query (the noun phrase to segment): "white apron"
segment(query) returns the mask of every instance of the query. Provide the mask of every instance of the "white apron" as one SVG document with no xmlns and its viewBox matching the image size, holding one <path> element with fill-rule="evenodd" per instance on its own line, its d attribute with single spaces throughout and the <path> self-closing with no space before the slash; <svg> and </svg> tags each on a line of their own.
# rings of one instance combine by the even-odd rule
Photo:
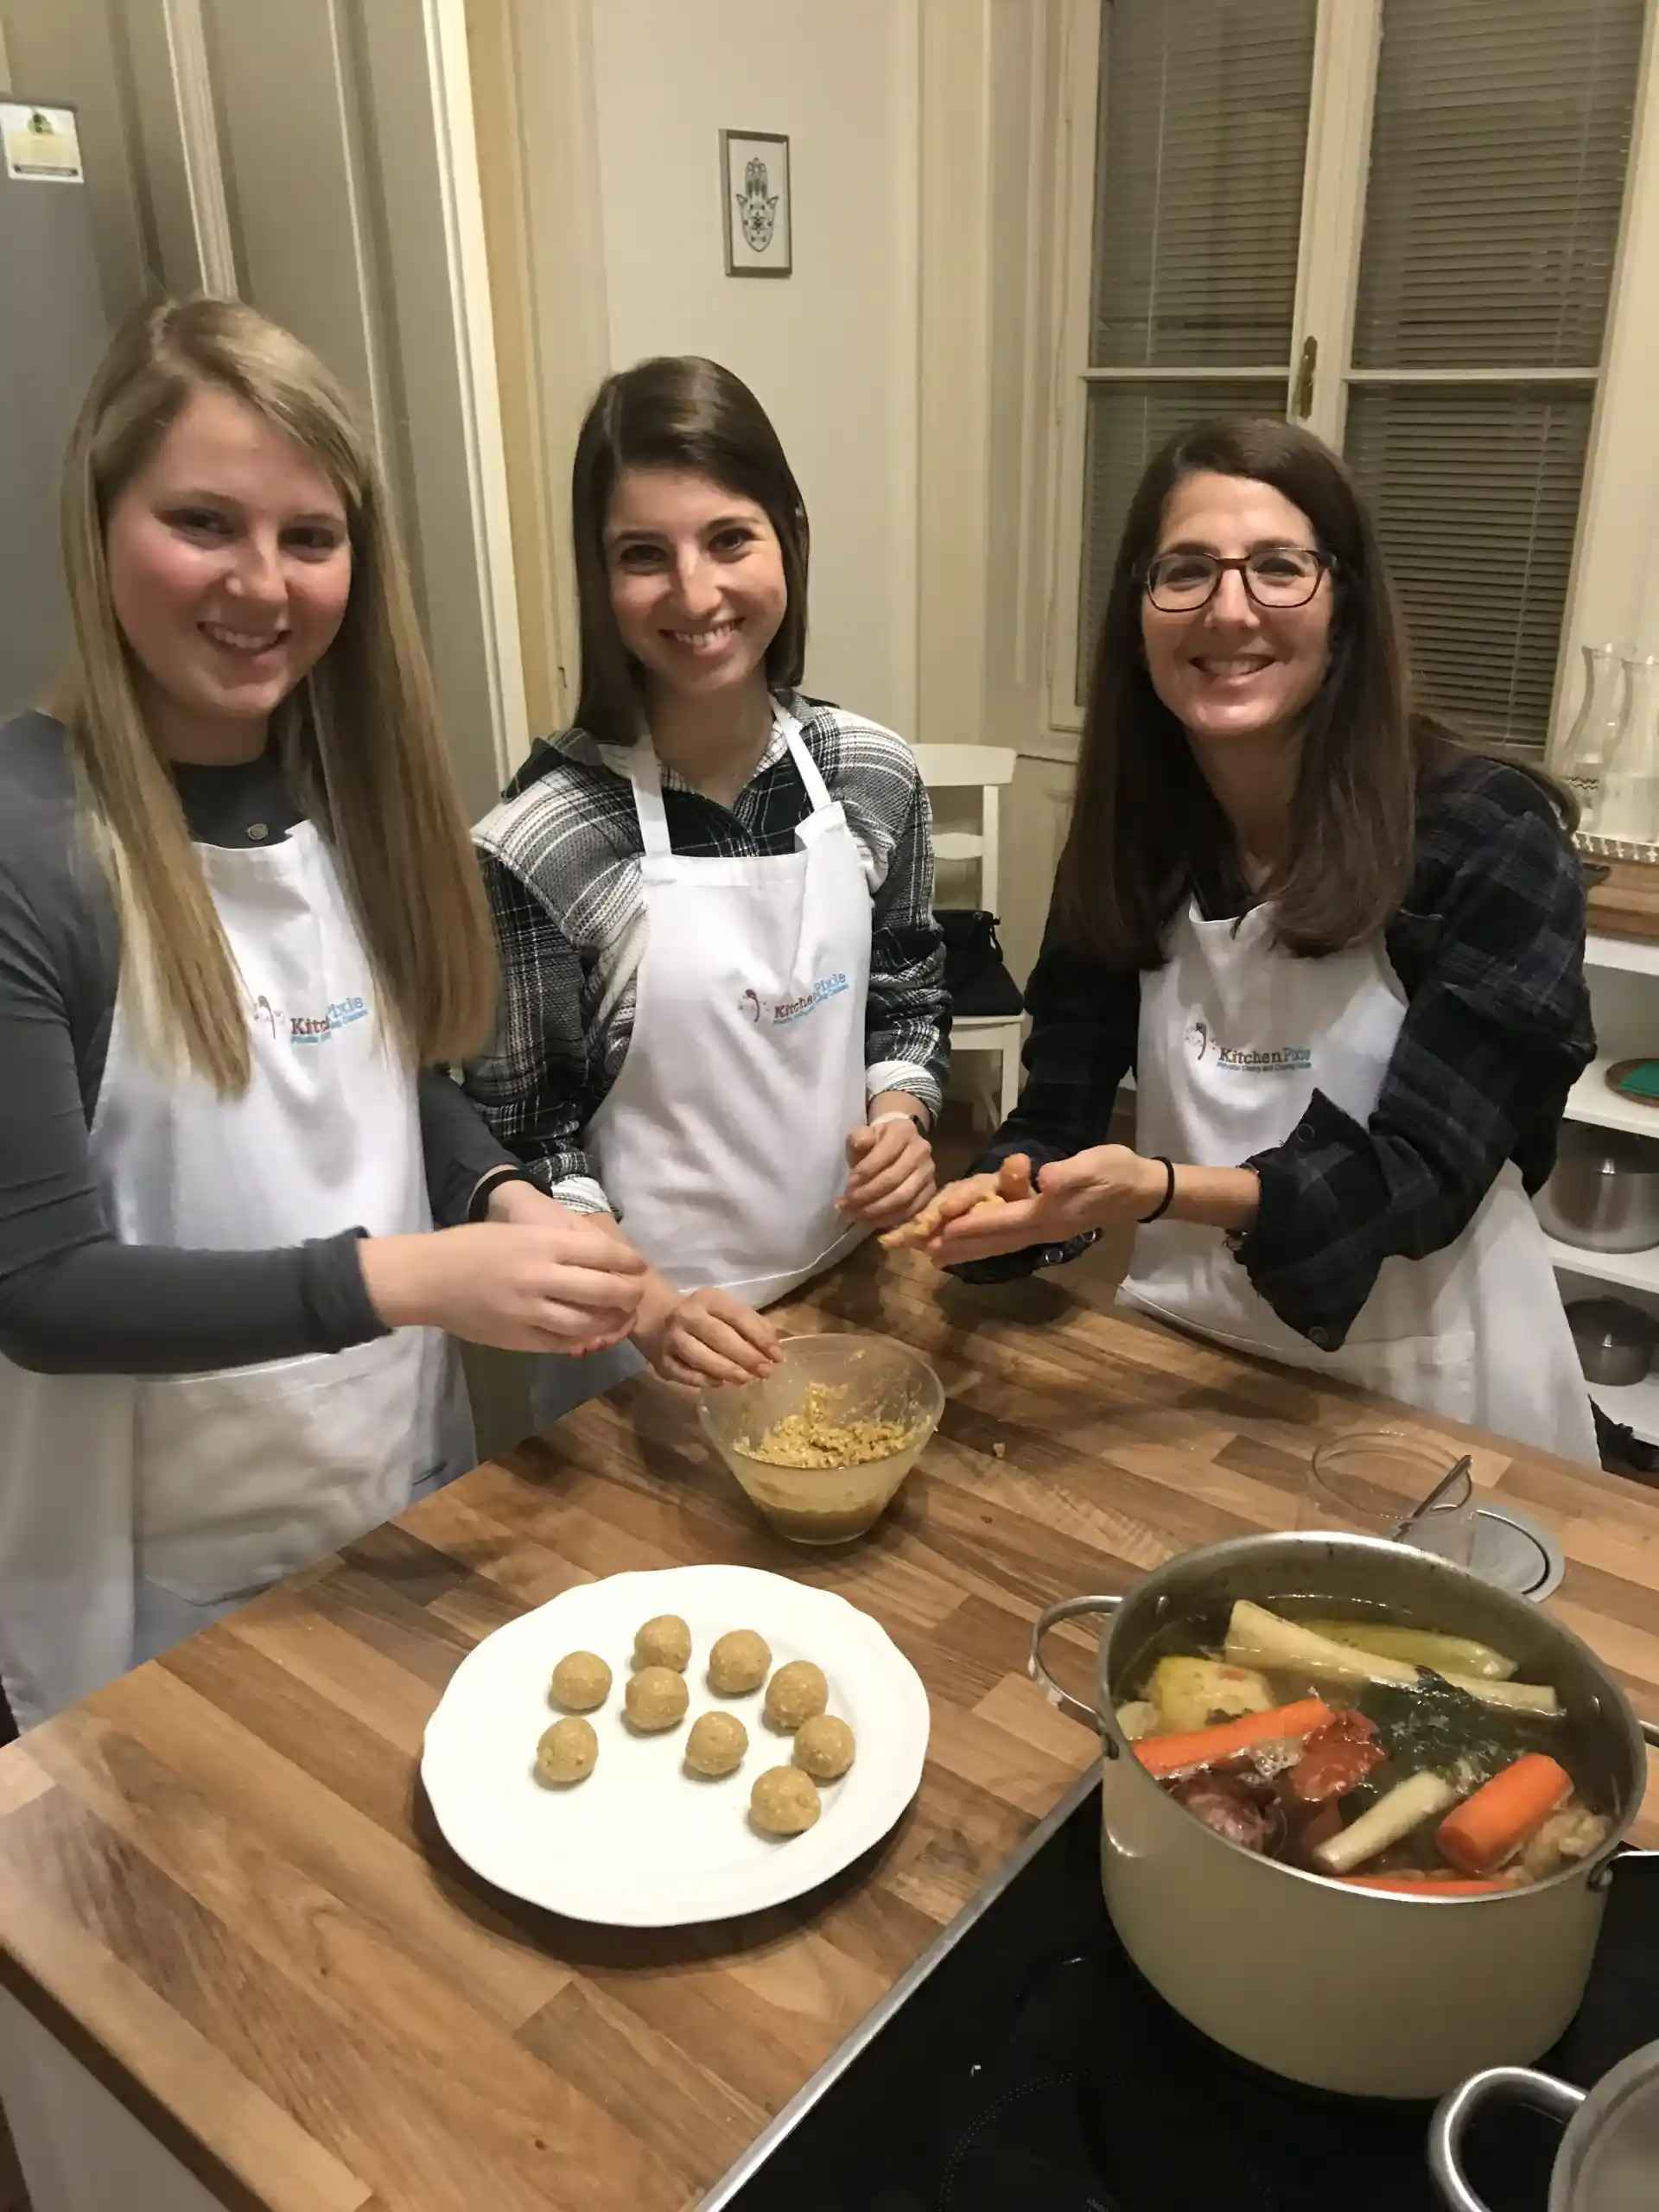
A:
<svg viewBox="0 0 1659 2212">
<path fill-rule="evenodd" d="M 1382 1395 L 1593 1465 L 1599 1464 L 1592 1411 L 1542 1234 L 1513 1162 L 1506 1162 L 1464 1233 L 1450 1246 L 1421 1260 L 1388 1257 L 1342 1349 L 1325 1352 L 1278 1319 L 1216 1230 L 1165 1221 L 1140 1230 L 1122 1295 L 1128 1303 L 1236 1348 L 1343 1377 Z M 1295 958 L 1272 944 L 1270 910 L 1258 906 L 1240 922 L 1204 919 L 1192 905 L 1173 927 L 1166 965 L 1142 975 L 1136 1076 L 1137 1150 L 1181 1160 L 1231 1164 L 1287 1141 L 1317 1088 L 1363 1127 L 1374 1112 L 1408 1001 L 1379 938 L 1324 958 Z"/>
<path fill-rule="evenodd" d="M 211 1373 L 161 1377 L 37 1376 L 0 1359 L 0 1678 L 20 1726 L 31 1726 L 230 1609 L 231 1605 L 402 1510 L 414 1494 L 469 1465 L 471 1439 L 458 1363 L 438 1332 L 409 1329 L 340 1351 Z M 360 1224 L 374 1236 L 429 1229 L 415 1079 L 386 1047 L 366 956 L 330 852 L 314 825 L 302 823 L 267 849 L 196 849 L 246 995 L 253 1070 L 245 1094 L 226 1100 L 194 1074 L 158 1071 L 139 1047 L 120 991 L 89 1147 L 111 1231 L 122 1243 L 233 1251 L 283 1247 Z"/>
<path fill-rule="evenodd" d="M 583 1142 L 630 1241 L 680 1289 L 721 1287 L 757 1308 L 775 1301 L 842 1256 L 868 1232 L 836 1211 L 848 1178 L 845 1138 L 867 1118 L 865 1027 L 872 931 L 870 893 L 855 839 L 801 737 L 798 721 L 779 709 L 778 722 L 812 804 L 791 854 L 767 857 L 685 858 L 671 849 L 658 763 L 648 743 L 606 749 L 607 760 L 632 781 L 641 837 L 646 942 L 637 976 L 634 1024 L 620 1075 L 588 1126 Z M 642 1363 L 630 1345 L 590 1361 L 545 1359 L 538 1363 L 535 1411 L 543 1426 Z"/>
</svg>

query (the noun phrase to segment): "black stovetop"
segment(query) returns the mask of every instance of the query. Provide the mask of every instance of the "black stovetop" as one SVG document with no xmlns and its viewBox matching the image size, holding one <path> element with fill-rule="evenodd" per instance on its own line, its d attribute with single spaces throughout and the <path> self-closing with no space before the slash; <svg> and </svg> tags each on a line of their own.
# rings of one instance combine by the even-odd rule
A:
<svg viewBox="0 0 1659 2212">
<path fill-rule="evenodd" d="M 1430 2105 L 1354 2101 L 1306 2091 L 1240 2063 L 1186 2025 L 1141 1979 L 1117 1943 L 1100 1895 L 1098 1796 L 1092 1791 L 752 2178 L 727 2202 L 731 2212 L 1442 2212 L 1424 2155 Z M 1613 1882 L 1589 1992 L 1574 2025 L 1541 2065 L 1586 2088 L 1630 2050 L 1659 2036 L 1659 1861 L 1630 1859 Z M 1499 2212 L 1544 2212 L 1558 2128 L 1525 2108 L 1510 2105 L 1476 2125 L 1468 2152 L 1471 2178 Z"/>
</svg>

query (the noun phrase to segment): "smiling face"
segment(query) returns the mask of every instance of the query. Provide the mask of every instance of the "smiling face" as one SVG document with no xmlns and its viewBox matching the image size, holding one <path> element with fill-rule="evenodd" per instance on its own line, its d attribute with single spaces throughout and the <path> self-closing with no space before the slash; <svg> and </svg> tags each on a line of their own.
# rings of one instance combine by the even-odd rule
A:
<svg viewBox="0 0 1659 2212">
<path fill-rule="evenodd" d="M 136 662 L 141 706 L 168 758 L 209 762 L 251 758 L 263 748 L 270 715 L 328 649 L 339 631 L 351 593 L 352 555 L 344 503 L 330 479 L 307 450 L 222 387 L 200 386 L 191 394 L 154 451 L 111 503 L 105 531 L 106 561 L 115 613 Z"/>
<path fill-rule="evenodd" d="M 1226 570 L 1209 603 L 1192 613 L 1165 613 L 1142 594 L 1140 617 L 1147 670 L 1159 697 L 1184 726 L 1196 747 L 1294 736 L 1320 686 L 1329 663 L 1333 607 L 1330 575 L 1322 574 L 1312 599 L 1297 608 L 1262 607 L 1251 601 L 1237 570 Z M 1271 486 L 1257 479 L 1199 471 L 1179 480 L 1167 499 L 1154 551 L 1198 550 L 1225 558 L 1239 558 L 1281 545 L 1319 550 L 1318 536 L 1306 515 Z"/>
<path fill-rule="evenodd" d="M 626 468 L 618 478 L 604 531 L 610 596 L 623 645 L 645 672 L 647 689 L 658 686 L 674 697 L 705 699 L 765 683 L 765 658 L 787 611 L 787 590 L 779 537 L 763 506 L 699 474 L 654 468 Z"/>
</svg>

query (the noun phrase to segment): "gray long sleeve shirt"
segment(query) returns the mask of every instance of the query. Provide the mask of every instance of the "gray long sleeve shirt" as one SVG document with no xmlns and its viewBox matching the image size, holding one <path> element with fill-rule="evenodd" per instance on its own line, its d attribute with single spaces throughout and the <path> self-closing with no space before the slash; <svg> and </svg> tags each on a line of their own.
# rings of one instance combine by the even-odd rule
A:
<svg viewBox="0 0 1659 2212">
<path fill-rule="evenodd" d="M 353 1224 L 318 1224 L 324 1234 L 299 1246 L 256 1251 L 194 1250 L 122 1244 L 111 1233 L 91 1162 L 88 1136 L 103 1078 L 118 981 L 119 946 L 115 914 L 102 876 L 77 837 L 75 785 L 60 725 L 33 712 L 0 724 L 0 1351 L 18 1365 L 44 1372 L 188 1373 L 340 1349 L 385 1332 L 365 1293 Z M 193 836 L 201 843 L 244 848 L 278 842 L 303 815 L 269 755 L 241 767 L 178 767 L 175 778 Z M 478 1179 L 494 1166 L 516 1165 L 449 1077 L 431 1071 L 420 1077 L 421 1128 L 434 1220 L 461 1222 Z"/>
</svg>

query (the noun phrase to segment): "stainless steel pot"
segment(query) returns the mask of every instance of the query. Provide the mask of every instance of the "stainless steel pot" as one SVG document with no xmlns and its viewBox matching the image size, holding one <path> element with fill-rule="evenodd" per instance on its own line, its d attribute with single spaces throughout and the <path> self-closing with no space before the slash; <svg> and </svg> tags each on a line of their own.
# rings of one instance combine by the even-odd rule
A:
<svg viewBox="0 0 1659 2212">
<path fill-rule="evenodd" d="M 1648 1315 L 1625 1300 L 1610 1296 L 1578 1300 L 1566 1306 L 1567 1316 L 1586 1381 L 1615 1388 L 1643 1381 L 1651 1365 L 1656 1327 Z"/>
<path fill-rule="evenodd" d="M 1242 1538 L 1174 1557 L 1125 1596 L 1082 1597 L 1048 1608 L 1033 1628 L 1029 1670 L 1065 1712 L 1098 1729 L 1103 1743 L 1102 1878 L 1108 1908 L 1127 1951 L 1149 1982 L 1196 2026 L 1238 2055 L 1304 2083 L 1346 2094 L 1402 2098 L 1437 2097 L 1479 2068 L 1529 2063 L 1556 2039 L 1582 2001 L 1614 1850 L 1639 1808 L 1646 1780 L 1642 1735 L 1659 1745 L 1659 1726 L 1638 1724 L 1623 1693 L 1582 1642 L 1536 1608 L 1445 1560 L 1377 1538 L 1312 1532 Z M 1614 1819 L 1602 1853 L 1527 1890 L 1446 1900 L 1347 1888 L 1260 1857 L 1222 1838 L 1171 1798 L 1134 1756 L 1114 1716 L 1140 1687 L 1143 1653 L 1160 1626 L 1191 1622 L 1219 1631 L 1235 1599 L 1271 1603 L 1295 1595 L 1390 1607 L 1419 1624 L 1485 1640 L 1516 1657 L 1522 1679 L 1553 1682 L 1576 1718 L 1575 1756 Z M 1040 1644 L 1056 1622 L 1091 1613 L 1111 1618 L 1100 1640 L 1096 1707 L 1069 1696 L 1046 1671 Z"/>
<path fill-rule="evenodd" d="M 1547 1233 L 1560 1241 L 1586 1249 L 1620 1253 L 1659 1246 L 1659 1143 L 1641 1135 L 1578 1122 L 1565 1122 L 1560 1128 L 1556 1166 L 1535 1198 L 1535 1210 Z"/>
<path fill-rule="evenodd" d="M 1552 2171 L 1548 2212 L 1651 2212 L 1659 2197 L 1659 2041 L 1639 2049 L 1603 2078 L 1589 2094 L 1550 2075 L 1514 2068 L 1493 2068 L 1476 2075 L 1440 2102 L 1431 2124 L 1428 2160 L 1437 2184 L 1451 2212 L 1493 2212 L 1474 2192 L 1463 2172 L 1461 2150 L 1472 2115 L 1484 2105 L 1510 2100 L 1524 2102 L 1569 2124 Z"/>
</svg>

